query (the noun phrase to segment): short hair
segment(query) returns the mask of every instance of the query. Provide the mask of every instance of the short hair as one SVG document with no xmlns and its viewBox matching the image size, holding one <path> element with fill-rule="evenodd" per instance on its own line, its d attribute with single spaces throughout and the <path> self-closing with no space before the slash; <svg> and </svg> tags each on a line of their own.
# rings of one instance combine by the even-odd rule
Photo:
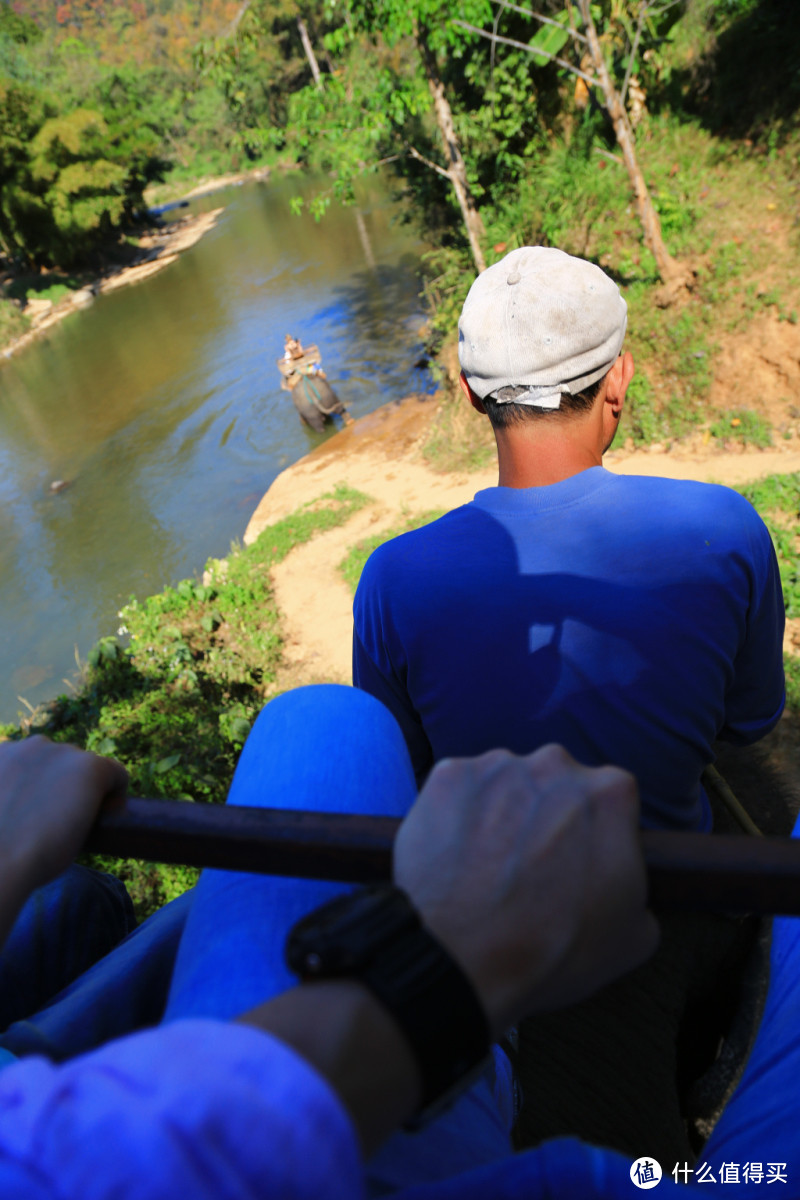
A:
<svg viewBox="0 0 800 1200">
<path fill-rule="evenodd" d="M 560 406 L 555 409 L 511 402 L 500 402 L 490 396 L 485 397 L 481 402 L 488 416 L 493 428 L 498 429 L 548 417 L 558 419 L 562 417 L 567 419 L 588 413 L 594 405 L 606 377 L 605 375 L 576 395 L 562 392 Z"/>
</svg>

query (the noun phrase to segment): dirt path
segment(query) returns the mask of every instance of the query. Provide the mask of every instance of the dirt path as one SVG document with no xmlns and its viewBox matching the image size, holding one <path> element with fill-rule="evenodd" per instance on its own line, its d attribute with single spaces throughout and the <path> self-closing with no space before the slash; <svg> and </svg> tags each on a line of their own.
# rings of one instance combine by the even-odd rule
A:
<svg viewBox="0 0 800 1200">
<path fill-rule="evenodd" d="M 339 573 L 339 566 L 350 548 L 360 540 L 400 525 L 410 515 L 436 509 L 448 509 L 471 500 L 477 490 L 496 484 L 496 467 L 472 473 L 437 475 L 419 460 L 419 450 L 436 410 L 436 402 L 413 397 L 386 406 L 351 425 L 278 476 L 262 500 L 248 525 L 244 540 L 250 544 L 264 527 L 344 482 L 374 498 L 344 526 L 319 536 L 292 551 L 272 572 L 277 600 L 282 616 L 286 650 L 286 666 L 280 687 L 323 681 L 350 682 L 352 594 Z M 740 484 L 771 474 L 800 471 L 800 451 L 795 449 L 725 453 L 701 446 L 693 457 L 645 451 L 611 453 L 605 463 L 611 470 L 624 474 L 641 474 Z"/>
</svg>

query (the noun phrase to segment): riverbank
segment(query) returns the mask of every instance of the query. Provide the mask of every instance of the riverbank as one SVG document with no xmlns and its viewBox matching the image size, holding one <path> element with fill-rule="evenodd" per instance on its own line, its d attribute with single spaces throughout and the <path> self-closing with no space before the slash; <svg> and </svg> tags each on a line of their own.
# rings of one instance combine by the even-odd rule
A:
<svg viewBox="0 0 800 1200">
<path fill-rule="evenodd" d="M 145 191 L 145 200 L 151 208 L 166 204 L 192 200 L 233 186 L 239 186 L 251 182 L 266 182 L 270 177 L 272 168 L 265 166 L 259 166 L 245 171 L 231 172 L 222 175 L 202 176 L 188 184 L 186 180 L 171 181 L 167 179 L 164 183 L 151 185 Z"/>
<path fill-rule="evenodd" d="M 225 208 L 221 207 L 212 211 L 190 216 L 178 217 L 162 226 L 142 232 L 137 239 L 137 247 L 128 263 L 113 266 L 93 277 L 81 277 L 82 287 L 69 291 L 58 300 L 30 298 L 18 310 L 29 322 L 28 328 L 8 342 L 0 351 L 0 358 L 7 359 L 20 352 L 68 316 L 91 305 L 98 296 L 145 280 L 175 262 L 180 254 L 198 242 L 216 223 Z"/>
<path fill-rule="evenodd" d="M 61 286 L 57 273 L 52 273 L 53 290 L 61 293 L 55 300 L 45 296 L 41 299 L 33 288 L 21 302 L 3 298 L 0 303 L 15 310 L 11 321 L 19 330 L 0 347 L 0 361 L 19 353 L 68 316 L 91 305 L 98 296 L 141 282 L 166 268 L 215 226 L 225 207 L 221 207 L 208 212 L 190 215 L 178 213 L 158 226 L 146 226 L 131 234 L 129 240 L 130 252 L 127 262 L 110 264 L 107 269 L 93 274 L 80 274 L 78 287 Z M 177 185 L 157 185 L 146 192 L 145 197 L 150 208 L 169 203 L 180 204 L 230 187 L 269 179 L 270 169 L 262 166 L 247 171 L 202 178 L 187 187 L 186 180 Z M 13 289 L 14 275 L 0 275 L 0 296 Z"/>
</svg>

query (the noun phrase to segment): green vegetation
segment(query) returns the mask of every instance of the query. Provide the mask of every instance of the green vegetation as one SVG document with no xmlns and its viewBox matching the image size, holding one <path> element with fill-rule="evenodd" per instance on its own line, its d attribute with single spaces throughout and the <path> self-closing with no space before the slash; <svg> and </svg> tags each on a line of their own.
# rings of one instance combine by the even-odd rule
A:
<svg viewBox="0 0 800 1200">
<path fill-rule="evenodd" d="M 776 550 L 781 574 L 787 618 L 792 619 L 800 617 L 800 473 L 786 475 L 776 475 L 739 489 L 742 493 L 755 507 L 769 528 Z"/>
<path fill-rule="evenodd" d="M 759 414 L 749 409 L 737 409 L 722 414 L 717 420 L 712 422 L 709 428 L 712 435 L 722 441 L 737 442 L 762 448 L 766 448 L 772 445 L 772 430 L 768 421 Z"/>
<path fill-rule="evenodd" d="M 6 302 L 0 301 L 0 348 L 24 334 L 29 328 L 29 319 L 13 304 Z"/>
<path fill-rule="evenodd" d="M 186 580 L 142 602 L 132 600 L 120 613 L 131 642 L 126 649 L 114 638 L 103 638 L 90 653 L 83 685 L 74 697 L 63 696 L 37 714 L 33 727 L 58 741 L 66 741 L 119 759 L 130 772 L 132 794 L 221 803 L 226 795 L 238 753 L 261 706 L 274 691 L 281 660 L 281 634 L 268 571 L 295 546 L 344 522 L 369 500 L 364 495 L 343 485 L 264 530 L 253 546 L 234 549 L 226 560 L 208 562 L 209 585 Z M 141 918 L 193 883 L 194 873 L 187 868 L 94 859 L 95 863 L 124 878 Z M 6 726 L 5 737 L 21 737 L 21 730 Z"/>
<path fill-rule="evenodd" d="M 496 459 L 495 441 L 488 418 L 479 416 L 466 403 L 459 389 L 454 399 L 441 405 L 435 416 L 423 449 L 425 463 L 433 470 L 441 473 L 471 471 L 490 466 Z"/>
<path fill-rule="evenodd" d="M 359 541 L 351 547 L 348 553 L 339 565 L 339 570 L 350 589 L 355 592 L 367 559 L 378 546 L 400 535 L 428 524 L 444 515 L 444 510 L 431 510 L 424 513 L 411 516 L 402 524 L 368 538 Z"/>
<path fill-rule="evenodd" d="M 144 187 L 168 172 L 172 183 L 267 162 L 327 171 L 332 181 L 311 203 L 320 216 L 335 195 L 352 200 L 356 178 L 367 171 L 391 170 L 407 202 L 406 211 L 430 244 L 426 267 L 432 350 L 450 335 L 478 254 L 489 263 L 518 244 L 549 243 L 597 260 L 621 281 L 631 307 L 631 342 L 650 376 L 626 434 L 638 442 L 652 427 L 662 441 L 687 434 L 708 391 L 718 329 L 742 327 L 756 309 L 797 321 L 797 282 L 753 279 L 754 239 L 736 217 L 741 198 L 764 195 L 769 209 L 792 211 L 798 159 L 798 23 L 786 19 L 781 0 L 694 0 L 642 8 L 639 0 L 601 0 L 590 7 L 610 76 L 626 102 L 641 171 L 656 210 L 667 254 L 689 262 L 697 274 L 688 306 L 657 307 L 653 295 L 660 268 L 643 233 L 606 95 L 579 78 L 585 52 L 569 31 L 570 18 L 582 26 L 582 3 L 544 0 L 533 7 L 552 23 L 534 21 L 523 6 L 498 7 L 489 0 L 380 0 L 252 0 L 240 5 L 228 0 L 76 0 L 16 0 L 0 7 L 0 245 L 12 265 L 76 269 L 125 250 L 124 238 L 143 202 Z"/>
<path fill-rule="evenodd" d="M 758 511 L 769 528 L 776 551 L 782 583 L 787 620 L 800 619 L 800 473 L 786 475 L 776 475 L 739 489 Z M 784 654 L 786 673 L 787 709 L 800 718 L 800 654 Z"/>
<path fill-rule="evenodd" d="M 68 268 L 78 262 L 86 262 L 97 248 L 111 241 L 144 206 L 143 191 L 147 183 L 164 172 L 154 136 L 137 116 L 117 117 L 113 127 L 98 109 L 81 106 L 61 113 L 53 99 L 25 84 L 0 77 L 0 245 L 12 260 L 27 266 Z"/>
<path fill-rule="evenodd" d="M 786 701 L 787 709 L 795 713 L 800 713 L 800 656 L 794 655 L 785 655 L 784 659 L 786 674 Z"/>
</svg>

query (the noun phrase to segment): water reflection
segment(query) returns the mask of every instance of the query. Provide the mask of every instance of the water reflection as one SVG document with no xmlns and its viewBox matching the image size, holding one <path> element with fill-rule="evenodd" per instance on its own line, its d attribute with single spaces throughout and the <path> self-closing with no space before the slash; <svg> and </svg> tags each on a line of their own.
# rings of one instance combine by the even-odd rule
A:
<svg viewBox="0 0 800 1200">
<path fill-rule="evenodd" d="M 288 198 L 300 185 L 293 179 L 227 191 L 195 203 L 201 209 L 227 205 L 216 228 L 166 271 L 139 285 L 112 294 L 51 330 L 44 340 L 0 368 L 0 489 L 5 535 L 0 546 L 0 720 L 17 716 L 19 693 L 34 703 L 63 689 L 62 679 L 99 635 L 115 630 L 117 610 L 131 593 L 142 596 L 201 568 L 208 555 L 225 553 L 273 477 L 322 438 L 300 424 L 275 367 L 287 331 L 319 345 L 329 377 L 355 417 L 410 391 L 429 390 L 430 379 L 412 365 L 419 355 L 418 247 L 379 190 L 362 196 L 358 209 L 333 208 L 322 222 L 291 217 Z M 71 480 L 71 487 L 55 495 L 47 489 L 53 480 Z"/>
</svg>

